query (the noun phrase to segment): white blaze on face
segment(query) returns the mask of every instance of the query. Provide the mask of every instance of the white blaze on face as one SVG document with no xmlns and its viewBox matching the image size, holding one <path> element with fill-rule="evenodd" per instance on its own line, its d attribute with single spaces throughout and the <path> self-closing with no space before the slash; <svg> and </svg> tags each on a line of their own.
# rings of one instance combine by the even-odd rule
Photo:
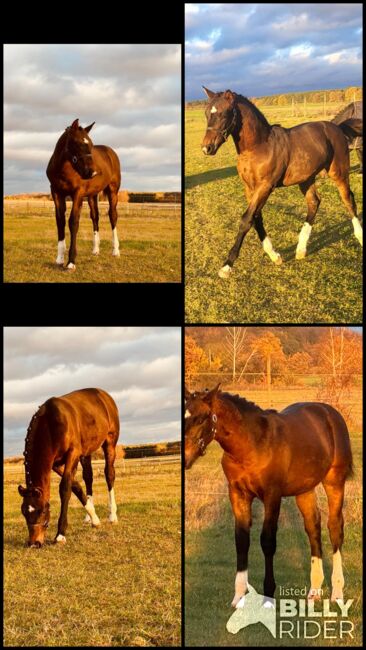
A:
<svg viewBox="0 0 366 650">
<path fill-rule="evenodd" d="M 63 264 L 64 262 L 64 255 L 66 250 L 66 246 L 65 239 L 58 242 L 58 252 L 56 262 L 58 264 Z"/>
<path fill-rule="evenodd" d="M 119 244 L 117 231 L 116 227 L 112 229 L 112 242 L 113 248 L 112 255 L 117 256 L 121 255 L 120 254 L 119 251 Z"/>
<path fill-rule="evenodd" d="M 185 411 L 185 418 L 187 418 L 191 416 L 191 414 L 189 410 L 187 408 Z"/>
<path fill-rule="evenodd" d="M 311 560 L 311 587 L 308 595 L 308 599 L 316 599 L 321 598 L 322 594 L 322 590 L 321 589 L 324 578 L 323 567 L 322 559 L 312 555 Z"/>
<path fill-rule="evenodd" d="M 234 598 L 232 602 L 232 607 L 237 607 L 239 603 L 245 594 L 247 589 L 248 581 L 248 571 L 246 570 L 237 572 L 235 582 L 235 593 Z M 244 606 L 244 600 L 243 603 L 241 606 Z"/>
<path fill-rule="evenodd" d="M 213 114 L 217 112 L 217 108 L 214 106 L 212 106 L 211 111 L 210 110 L 211 114 Z"/>
<path fill-rule="evenodd" d="M 96 527 L 100 525 L 100 521 L 97 515 L 96 514 L 94 506 L 92 497 L 89 495 L 87 497 L 87 502 L 85 506 L 86 511 L 90 517 L 92 525 Z"/>
<path fill-rule="evenodd" d="M 109 509 L 110 513 L 109 516 L 109 521 L 113 523 L 118 521 L 117 512 L 117 505 L 115 499 L 114 489 L 112 488 L 109 492 Z"/>
<path fill-rule="evenodd" d="M 84 138 L 83 141 L 84 143 L 88 144 L 89 142 L 87 138 Z"/>
<path fill-rule="evenodd" d="M 99 250 L 100 238 L 99 233 L 100 232 L 94 231 L 93 236 L 93 249 L 92 254 L 96 255 L 99 254 Z"/>
<path fill-rule="evenodd" d="M 35 511 L 35 508 L 30 505 L 28 507 L 28 511 L 31 512 Z"/>
<path fill-rule="evenodd" d="M 344 579 L 342 567 L 342 560 L 340 550 L 333 554 L 333 561 L 332 584 L 332 591 L 331 600 L 334 601 L 339 600 L 343 600 L 343 595 Z"/>
</svg>

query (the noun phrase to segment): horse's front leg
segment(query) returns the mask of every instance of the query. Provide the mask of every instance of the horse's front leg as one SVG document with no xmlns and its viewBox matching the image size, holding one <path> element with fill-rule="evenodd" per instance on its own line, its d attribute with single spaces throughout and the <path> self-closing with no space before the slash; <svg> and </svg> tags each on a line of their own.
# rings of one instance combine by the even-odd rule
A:
<svg viewBox="0 0 366 650">
<path fill-rule="evenodd" d="M 71 237 L 68 262 L 67 269 L 72 271 L 75 270 L 75 263 L 77 251 L 76 248 L 76 239 L 79 226 L 80 213 L 82 206 L 82 196 L 76 194 L 73 198 L 73 204 L 69 221 L 69 226 Z"/>
<path fill-rule="evenodd" d="M 281 498 L 278 494 L 268 494 L 264 500 L 265 515 L 260 540 L 265 559 L 264 595 L 267 599 L 267 603 L 273 604 L 268 598 L 273 599 L 276 586 L 274 577 L 273 566 L 273 559 L 276 549 L 276 542 L 277 524 L 280 510 Z"/>
<path fill-rule="evenodd" d="M 66 539 L 65 535 L 67 527 L 67 516 L 68 506 L 71 494 L 72 486 L 73 485 L 75 472 L 79 461 L 79 457 L 73 450 L 68 454 L 59 488 L 59 492 L 61 501 L 61 510 L 58 522 L 58 527 L 55 542 L 65 543 Z"/>
<path fill-rule="evenodd" d="M 233 607 L 242 606 L 240 602 L 247 592 L 248 584 L 248 554 L 250 542 L 250 527 L 252 522 L 251 515 L 251 508 L 253 497 L 245 492 L 236 489 L 230 486 L 229 493 L 231 504 L 235 519 L 235 539 L 237 559 L 237 571 L 235 581 L 235 592 L 232 604 Z"/>
<path fill-rule="evenodd" d="M 66 249 L 65 236 L 65 223 L 66 201 L 64 196 L 58 193 L 55 189 L 51 187 L 51 191 L 55 206 L 57 228 L 58 232 L 58 248 L 56 262 L 57 265 L 64 265 L 64 257 Z"/>
<path fill-rule="evenodd" d="M 227 259 L 224 265 L 219 272 L 219 276 L 224 279 L 228 277 L 232 269 L 232 267 L 239 254 L 244 238 L 252 226 L 255 216 L 263 207 L 273 188 L 267 184 L 264 184 L 254 190 L 253 194 L 247 209 L 241 219 L 238 233 L 234 244 L 230 251 Z"/>
</svg>

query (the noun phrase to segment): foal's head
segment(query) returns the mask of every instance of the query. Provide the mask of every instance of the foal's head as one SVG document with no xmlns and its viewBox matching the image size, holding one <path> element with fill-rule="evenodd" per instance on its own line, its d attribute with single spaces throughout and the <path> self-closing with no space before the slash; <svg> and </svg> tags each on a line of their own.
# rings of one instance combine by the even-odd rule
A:
<svg viewBox="0 0 366 650">
<path fill-rule="evenodd" d="M 202 150 L 205 155 L 214 155 L 222 144 L 227 140 L 229 136 L 237 126 L 239 112 L 235 105 L 235 95 L 229 90 L 222 92 L 215 93 L 203 87 L 206 94 L 209 100 L 205 111 L 207 122 L 207 129 L 202 144 Z"/>
<path fill-rule="evenodd" d="M 204 454 L 207 446 L 213 439 L 215 435 L 216 423 L 216 417 L 213 411 L 213 403 L 219 388 L 220 384 L 212 391 L 196 392 L 191 393 L 185 388 L 185 468 L 189 469 L 198 457 Z"/>
<path fill-rule="evenodd" d="M 84 180 L 91 178 L 98 174 L 98 172 L 93 161 L 92 152 L 93 144 L 88 134 L 92 128 L 95 122 L 84 128 L 79 126 L 78 119 L 73 122 L 71 126 L 66 128 L 66 150 L 68 157 L 74 168 Z"/>
<path fill-rule="evenodd" d="M 42 488 L 33 487 L 25 488 L 20 485 L 18 487 L 19 494 L 23 497 L 23 502 L 21 507 L 21 511 L 25 518 L 28 527 L 29 535 L 28 546 L 33 547 L 40 547 L 44 544 L 46 532 L 49 523 L 50 515 L 50 503 L 44 498 Z"/>
</svg>

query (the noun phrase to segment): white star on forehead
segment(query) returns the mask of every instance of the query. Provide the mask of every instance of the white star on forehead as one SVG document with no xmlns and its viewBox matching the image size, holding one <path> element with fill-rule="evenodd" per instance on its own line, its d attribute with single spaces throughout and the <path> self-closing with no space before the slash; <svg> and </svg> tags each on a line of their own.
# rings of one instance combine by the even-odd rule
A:
<svg viewBox="0 0 366 650">
<path fill-rule="evenodd" d="M 87 138 L 85 138 L 83 139 L 84 143 L 88 144 L 88 142 L 89 142 Z"/>
<path fill-rule="evenodd" d="M 212 113 L 216 113 L 217 112 L 217 108 L 214 106 L 213 105 L 210 112 Z"/>
</svg>

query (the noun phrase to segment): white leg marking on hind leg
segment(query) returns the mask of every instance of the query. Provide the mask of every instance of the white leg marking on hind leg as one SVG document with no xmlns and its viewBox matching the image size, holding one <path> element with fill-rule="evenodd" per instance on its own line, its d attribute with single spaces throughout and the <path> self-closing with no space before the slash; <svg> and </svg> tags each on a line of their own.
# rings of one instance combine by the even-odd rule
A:
<svg viewBox="0 0 366 650">
<path fill-rule="evenodd" d="M 66 537 L 61 534 L 58 534 L 56 538 L 56 542 L 61 543 L 66 543 Z"/>
<path fill-rule="evenodd" d="M 231 604 L 236 608 L 239 602 L 245 594 L 247 589 L 248 579 L 248 571 L 246 570 L 244 571 L 240 571 L 236 573 L 235 584 L 235 593 L 234 598 Z"/>
<path fill-rule="evenodd" d="M 116 227 L 112 229 L 112 242 L 113 246 L 112 255 L 114 256 L 118 256 L 120 255 L 119 250 L 119 244 L 117 231 Z"/>
<path fill-rule="evenodd" d="M 339 600 L 337 599 L 343 600 L 343 595 L 344 579 L 342 567 L 342 560 L 340 550 L 333 554 L 333 561 L 332 584 L 332 591 L 331 600 L 334 601 Z"/>
<path fill-rule="evenodd" d="M 112 488 L 109 492 L 109 510 L 110 514 L 109 515 L 109 521 L 113 523 L 118 521 L 117 514 L 117 507 L 115 499 L 114 489 Z"/>
<path fill-rule="evenodd" d="M 353 217 L 352 222 L 354 229 L 354 233 L 359 242 L 362 247 L 363 244 L 363 230 L 358 218 L 357 217 Z"/>
<path fill-rule="evenodd" d="M 94 231 L 93 236 L 93 249 L 92 254 L 97 255 L 99 254 L 99 248 L 100 240 L 99 233 L 98 231 Z"/>
<path fill-rule="evenodd" d="M 305 222 L 302 227 L 299 236 L 296 252 L 296 259 L 303 259 L 306 255 L 307 243 L 311 233 L 312 226 L 307 222 Z"/>
<path fill-rule="evenodd" d="M 96 514 L 94 506 L 92 497 L 89 494 L 87 497 L 87 502 L 85 506 L 85 509 L 89 515 L 90 516 L 92 525 L 96 527 L 100 525 L 100 521 L 97 515 Z"/>
<path fill-rule="evenodd" d="M 87 513 L 84 520 L 84 523 L 91 523 L 92 520 L 91 519 L 90 515 Z M 93 497 L 91 495 L 87 495 L 87 500 L 91 502 L 94 506 L 93 501 Z"/>
<path fill-rule="evenodd" d="M 218 273 L 219 277 L 220 277 L 223 279 L 227 279 L 232 271 L 232 268 L 228 265 L 226 265 L 220 269 Z"/>
<path fill-rule="evenodd" d="M 268 254 L 270 258 L 274 263 L 279 264 L 282 260 L 280 254 L 276 252 L 273 248 L 271 241 L 268 236 L 263 241 L 262 243 L 264 251 Z"/>
<path fill-rule="evenodd" d="M 322 597 L 322 589 L 321 589 L 324 578 L 323 567 L 322 559 L 312 555 L 311 560 L 311 585 L 310 590 L 308 595 L 308 599 L 314 599 L 316 600 Z"/>
<path fill-rule="evenodd" d="M 66 250 L 66 246 L 65 239 L 63 240 L 58 241 L 58 252 L 56 262 L 56 264 L 63 264 L 64 262 L 64 255 Z"/>
</svg>

